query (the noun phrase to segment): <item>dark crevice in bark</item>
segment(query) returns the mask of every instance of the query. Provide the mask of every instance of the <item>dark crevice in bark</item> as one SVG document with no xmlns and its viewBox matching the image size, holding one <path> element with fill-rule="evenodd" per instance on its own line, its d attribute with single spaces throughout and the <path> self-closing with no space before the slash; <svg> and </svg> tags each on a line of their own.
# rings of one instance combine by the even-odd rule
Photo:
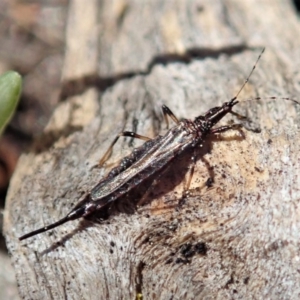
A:
<svg viewBox="0 0 300 300">
<path fill-rule="evenodd" d="M 137 267 L 136 282 L 136 295 L 137 295 L 136 299 L 141 299 L 141 298 L 143 295 L 143 272 L 145 265 L 145 263 L 141 261 L 140 261 Z"/>
<path fill-rule="evenodd" d="M 194 59 L 217 58 L 221 55 L 225 54 L 231 56 L 249 49 L 254 49 L 242 43 L 241 45 L 231 46 L 216 49 L 204 48 L 188 48 L 184 54 L 170 53 L 160 54 L 154 57 L 149 63 L 145 71 L 130 71 L 123 73 L 117 74 L 114 76 L 103 77 L 96 74 L 89 74 L 80 78 L 76 78 L 63 82 L 60 95 L 60 101 L 62 101 L 69 97 L 81 94 L 91 87 L 96 87 L 99 91 L 103 92 L 110 87 L 122 80 L 131 78 L 137 76 L 145 76 L 151 73 L 152 69 L 157 65 L 166 65 L 177 62 L 187 64 L 191 63 Z"/>
</svg>

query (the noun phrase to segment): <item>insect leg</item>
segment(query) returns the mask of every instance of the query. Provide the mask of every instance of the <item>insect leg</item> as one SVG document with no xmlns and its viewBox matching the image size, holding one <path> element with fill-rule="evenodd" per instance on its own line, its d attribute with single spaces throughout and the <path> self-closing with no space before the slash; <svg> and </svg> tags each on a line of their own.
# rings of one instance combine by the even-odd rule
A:
<svg viewBox="0 0 300 300">
<path fill-rule="evenodd" d="M 237 117 L 238 119 L 243 120 L 249 119 L 247 117 L 237 113 L 233 111 L 230 111 L 229 113 Z"/>
<path fill-rule="evenodd" d="M 184 204 L 186 198 L 188 195 L 188 191 L 190 187 L 191 182 L 194 174 L 195 166 L 197 158 L 197 153 L 196 148 L 194 148 L 193 153 L 193 154 L 191 157 L 191 162 L 189 166 L 189 172 L 187 181 L 186 181 L 184 189 L 182 195 L 182 200 L 181 198 L 177 206 L 180 206 Z"/>
<path fill-rule="evenodd" d="M 150 187 L 147 189 L 145 193 L 142 197 L 138 202 L 136 206 L 139 207 L 143 205 L 146 201 L 148 196 L 149 196 L 150 192 L 151 192 L 158 182 L 162 174 L 161 172 L 160 174 L 158 174 L 156 179 L 152 182 Z"/>
<path fill-rule="evenodd" d="M 241 124 L 233 124 L 231 125 L 225 126 L 221 126 L 211 130 L 212 135 L 213 134 L 216 134 L 224 132 L 230 130 L 238 130 L 242 128 L 244 126 Z"/>
<path fill-rule="evenodd" d="M 137 138 L 146 141 L 150 140 L 151 138 L 137 134 L 138 133 L 127 131 L 123 131 L 125 132 L 120 132 L 115 138 L 111 144 L 108 149 L 100 160 L 98 166 L 102 166 L 109 157 L 111 156 L 113 147 L 116 143 L 120 137 L 125 136 L 123 137 L 128 137 Z"/>
<path fill-rule="evenodd" d="M 185 193 L 189 190 L 193 175 L 194 175 L 195 164 L 196 160 L 196 152 L 194 148 L 194 152 L 192 158 L 191 156 L 191 161 L 192 161 L 190 166 L 189 169 L 189 176 L 187 181 L 186 186 L 184 189 L 184 193 Z"/>
<path fill-rule="evenodd" d="M 195 165 L 197 160 L 197 150 L 195 147 L 193 156 L 191 157 L 192 161 L 192 163 L 190 167 L 189 177 L 187 181 L 186 187 L 184 189 L 183 195 L 181 200 L 179 202 L 178 206 L 182 206 L 185 201 L 185 199 L 188 195 L 188 191 L 190 187 L 191 182 L 194 174 Z M 201 156 L 200 160 L 201 159 L 205 165 L 208 171 L 209 177 L 207 180 L 200 189 L 204 188 L 205 187 L 210 188 L 212 185 L 214 181 L 215 174 L 213 168 L 210 164 L 209 161 L 202 156 Z"/>
<path fill-rule="evenodd" d="M 205 165 L 207 169 L 209 176 L 208 180 L 206 181 L 202 187 L 200 187 L 201 189 L 205 187 L 211 187 L 212 183 L 213 185 L 215 175 L 214 172 L 213 168 L 210 164 L 209 161 L 202 156 L 200 158 L 201 160 Z M 196 158 L 196 150 L 195 153 L 192 159 L 193 159 L 193 164 L 190 173 L 189 179 L 186 187 L 185 190 L 186 191 L 189 189 L 194 172 L 195 163 L 197 159 Z"/>
<path fill-rule="evenodd" d="M 159 182 L 161 177 L 170 169 L 167 167 L 164 169 L 156 175 L 156 177 L 151 184 L 151 186 L 147 189 L 145 193 L 142 197 L 137 204 L 137 207 L 139 207 L 145 204 L 146 201 L 148 196 L 149 196 L 150 192 L 153 191 L 153 190 Z"/>
<path fill-rule="evenodd" d="M 214 182 L 214 179 L 215 175 L 213 167 L 210 165 L 209 161 L 202 156 L 201 159 L 204 163 L 208 171 L 209 177 L 205 183 L 203 187 L 207 186 L 206 187 L 208 188 L 211 187 Z"/>
<path fill-rule="evenodd" d="M 166 105 L 162 105 L 162 108 L 164 116 L 165 121 L 167 125 L 167 129 L 169 128 L 169 124 L 168 115 L 177 125 L 179 122 L 179 120 L 177 118 L 173 113 Z"/>
</svg>

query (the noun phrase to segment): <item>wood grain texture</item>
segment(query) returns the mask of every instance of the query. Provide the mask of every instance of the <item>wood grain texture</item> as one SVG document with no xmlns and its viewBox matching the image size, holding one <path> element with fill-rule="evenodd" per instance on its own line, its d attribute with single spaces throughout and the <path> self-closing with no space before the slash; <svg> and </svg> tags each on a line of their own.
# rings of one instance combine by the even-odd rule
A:
<svg viewBox="0 0 300 300">
<path fill-rule="evenodd" d="M 109 163 L 115 162 L 142 142 L 124 139 L 117 144 L 106 168 L 93 168 L 116 134 L 124 127 L 150 137 L 164 129 L 161 114 L 161 104 L 167 104 L 178 117 L 193 118 L 233 97 L 240 88 L 251 69 L 262 47 L 267 49 L 249 83 L 240 95 L 240 99 L 261 96 L 286 96 L 299 99 L 300 73 L 299 39 L 295 38 L 300 30 L 300 24 L 290 3 L 286 1 L 229 0 L 225 1 L 93 1 L 89 25 L 93 36 L 84 39 L 77 31 L 88 23 L 81 16 L 83 10 L 79 1 L 72 1 L 68 26 L 66 61 L 64 73 L 65 84 L 72 83 L 74 90 L 80 85 L 81 94 L 68 98 L 60 104 L 45 131 L 46 144 L 37 146 L 21 157 L 9 190 L 5 215 L 5 235 L 15 268 L 21 296 L 26 299 L 135 299 L 141 295 L 147 299 L 298 299 L 300 291 L 299 234 L 300 222 L 299 131 L 300 107 L 285 101 L 243 102 L 235 110 L 249 117 L 251 123 L 245 123 L 244 140 L 238 133 L 228 132 L 218 139 L 209 139 L 206 146 L 199 150 L 199 157 L 204 156 L 213 169 L 214 183 L 210 189 L 205 186 L 209 172 L 200 158 L 197 163 L 189 197 L 182 202 L 182 193 L 190 160 L 188 155 L 177 161 L 157 181 L 142 207 L 132 210 L 130 204 L 136 202 L 145 191 L 137 190 L 117 203 L 107 220 L 74 221 L 20 243 L 17 238 L 24 233 L 53 222 L 64 216 L 74 205 L 109 169 Z M 77 61 L 70 41 L 75 38 L 93 62 L 86 65 L 82 56 Z"/>
</svg>

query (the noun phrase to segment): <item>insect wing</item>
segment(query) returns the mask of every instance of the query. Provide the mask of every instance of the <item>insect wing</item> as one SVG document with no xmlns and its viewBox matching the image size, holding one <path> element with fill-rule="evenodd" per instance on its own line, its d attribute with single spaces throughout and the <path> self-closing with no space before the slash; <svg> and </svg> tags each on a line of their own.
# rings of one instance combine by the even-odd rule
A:
<svg viewBox="0 0 300 300">
<path fill-rule="evenodd" d="M 193 135 L 187 133 L 179 126 L 177 126 L 167 132 L 165 136 L 160 136 L 156 143 L 155 142 L 151 143 L 147 142 L 140 147 L 137 151 L 139 151 L 139 159 L 135 160 L 135 162 L 122 172 L 121 172 L 116 176 L 112 177 L 108 175 L 106 178 L 101 181 L 92 189 L 91 194 L 92 200 L 97 201 L 103 199 L 105 203 L 113 201 L 118 197 L 124 194 L 144 180 L 167 165 L 172 159 L 191 145 L 194 140 Z"/>
</svg>

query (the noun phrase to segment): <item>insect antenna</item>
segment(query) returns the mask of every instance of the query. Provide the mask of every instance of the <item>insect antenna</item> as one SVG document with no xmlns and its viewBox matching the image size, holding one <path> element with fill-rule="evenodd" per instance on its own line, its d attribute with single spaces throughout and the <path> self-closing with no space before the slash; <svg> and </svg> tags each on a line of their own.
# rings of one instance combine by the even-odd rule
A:
<svg viewBox="0 0 300 300">
<path fill-rule="evenodd" d="M 252 101 L 267 100 L 280 100 L 289 101 L 293 102 L 297 104 L 300 104 L 300 102 L 294 99 L 287 97 L 278 97 L 272 96 L 270 97 L 259 97 L 251 98 L 243 100 L 239 100 L 240 104 L 242 102 Z M 245 86 L 248 82 L 255 69 L 265 50 L 265 48 L 263 48 L 256 61 L 251 71 L 246 79 L 238 92 L 235 97 L 234 97 L 230 100 L 234 100 L 237 99 L 239 95 L 244 88 Z"/>
<path fill-rule="evenodd" d="M 259 97 L 251 98 L 239 101 L 240 103 L 245 102 L 251 101 L 268 100 L 279 100 L 290 101 L 295 103 L 299 105 L 300 105 L 300 101 L 298 101 L 294 99 L 286 97 L 278 97 L 273 96 L 269 97 Z"/>
<path fill-rule="evenodd" d="M 233 100 L 237 99 L 242 90 L 243 90 L 245 86 L 248 82 L 251 76 L 256 68 L 256 64 L 257 65 L 265 50 L 265 48 L 263 48 L 256 61 L 251 71 L 246 79 L 240 89 L 236 95 L 232 100 Z"/>
</svg>

